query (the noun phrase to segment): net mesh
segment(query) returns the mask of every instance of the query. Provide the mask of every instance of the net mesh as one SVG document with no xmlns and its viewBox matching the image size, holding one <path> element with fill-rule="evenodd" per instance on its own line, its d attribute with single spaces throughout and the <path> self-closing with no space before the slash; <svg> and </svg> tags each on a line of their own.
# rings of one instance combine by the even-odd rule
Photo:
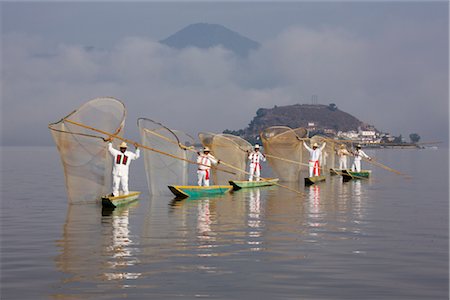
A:
<svg viewBox="0 0 450 300">
<path fill-rule="evenodd" d="M 111 189 L 112 175 L 111 177 L 112 165 L 112 158 L 107 149 L 107 144 L 104 140 L 107 136 L 95 133 L 92 131 L 68 122 L 69 120 L 102 130 L 111 133 L 121 136 L 126 114 L 126 110 L 124 104 L 116 98 L 104 97 L 94 99 L 89 101 L 73 112 L 61 120 L 48 125 L 60 155 L 64 171 L 66 187 L 69 203 L 83 203 L 96 201 L 103 195 L 107 194 Z"/>
<path fill-rule="evenodd" d="M 209 147 L 211 150 L 211 154 L 225 163 L 220 165 L 221 169 L 235 173 L 235 175 L 225 172 L 212 169 L 212 176 L 214 184 L 223 185 L 228 185 L 229 180 L 245 180 L 246 174 L 235 170 L 238 169 L 244 171 L 246 170 L 247 151 L 252 151 L 252 145 L 248 142 L 240 137 L 228 134 L 199 133 L 199 138 L 203 146 Z M 234 167 L 226 166 L 230 165 Z"/>
<path fill-rule="evenodd" d="M 169 185 L 188 185 L 188 170 L 189 162 L 152 151 L 144 151 L 144 161 L 149 191 L 151 195 L 169 195 L 171 191 L 166 187 Z M 192 161 L 194 156 L 195 152 L 185 148 L 184 146 L 190 147 L 194 145 L 195 139 L 187 134 L 177 130 L 172 130 L 157 122 L 146 118 L 138 118 L 138 125 L 141 137 L 141 141 L 144 146 L 151 147 L 167 153 L 177 157 Z"/>
<path fill-rule="evenodd" d="M 303 127 L 299 127 L 299 128 L 292 129 L 299 138 L 306 138 L 308 134 L 308 133 L 307 129 Z"/>
<path fill-rule="evenodd" d="M 285 160 L 288 160 L 302 163 L 304 155 L 302 143 L 300 139 L 306 135 L 306 130 L 301 128 L 293 129 L 283 126 L 273 126 L 262 131 L 260 135 L 269 164 L 274 172 L 281 181 L 297 181 L 301 170 L 301 165 L 291 162 Z M 296 132 L 298 132 L 301 136 L 300 138 Z"/>
</svg>

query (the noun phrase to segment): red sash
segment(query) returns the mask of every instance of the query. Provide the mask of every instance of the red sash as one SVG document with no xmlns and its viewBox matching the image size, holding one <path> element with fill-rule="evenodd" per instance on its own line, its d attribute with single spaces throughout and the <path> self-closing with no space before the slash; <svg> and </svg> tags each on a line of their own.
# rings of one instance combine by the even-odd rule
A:
<svg viewBox="0 0 450 300">
<path fill-rule="evenodd" d="M 317 161 L 319 160 L 315 161 L 313 169 L 314 172 L 312 173 L 317 174 L 317 176 L 320 176 L 320 174 L 319 161 Z"/>
<path fill-rule="evenodd" d="M 256 153 L 252 153 L 251 156 L 251 164 L 252 162 L 255 166 L 254 167 L 254 171 L 255 173 L 257 166 L 261 170 L 262 168 L 259 162 L 259 155 Z"/>
<path fill-rule="evenodd" d="M 209 180 L 209 170 L 208 171 L 206 168 L 205 173 L 206 171 L 205 180 Z"/>
</svg>

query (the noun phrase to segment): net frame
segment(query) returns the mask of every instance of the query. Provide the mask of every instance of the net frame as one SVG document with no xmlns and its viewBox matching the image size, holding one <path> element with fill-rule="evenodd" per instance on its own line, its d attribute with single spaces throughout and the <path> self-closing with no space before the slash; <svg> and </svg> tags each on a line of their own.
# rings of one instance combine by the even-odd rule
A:
<svg viewBox="0 0 450 300">
<path fill-rule="evenodd" d="M 226 134 L 223 133 L 219 134 L 207 132 L 200 132 L 198 135 L 199 139 L 203 146 L 211 149 L 211 154 L 220 160 L 226 163 L 222 168 L 231 172 L 237 169 L 244 171 L 233 174 L 222 172 L 212 169 L 212 177 L 215 184 L 228 185 L 230 180 L 245 180 L 246 174 L 244 173 L 246 169 L 248 155 L 248 151 L 252 151 L 253 147 L 249 142 L 236 135 Z"/>
<path fill-rule="evenodd" d="M 148 118 L 140 117 L 137 121 L 137 125 L 140 133 L 142 146 L 145 146 L 159 149 L 174 156 L 185 160 L 178 159 L 152 151 L 144 151 L 144 163 L 149 191 L 150 195 L 170 195 L 167 185 L 187 185 L 189 180 L 189 164 L 188 160 L 192 160 L 195 150 L 190 146 L 195 144 L 195 139 L 190 135 L 179 130 L 173 130 L 169 128 L 161 123 Z"/>
<path fill-rule="evenodd" d="M 122 136 L 126 117 L 126 108 L 122 101 L 112 97 L 98 97 L 88 101 L 58 121 L 48 124 L 51 133 L 58 150 L 63 168 L 65 180 L 66 191 L 69 203 L 72 204 L 94 202 L 100 200 L 101 196 L 108 194 L 111 189 L 112 181 L 112 158 L 108 151 L 106 139 L 109 137 L 102 134 L 92 134 L 92 131 L 75 125 L 65 121 L 70 120 L 101 128 L 116 135 Z M 118 144 L 117 140 L 114 144 Z"/>
<path fill-rule="evenodd" d="M 303 137 L 299 137 L 296 132 L 300 132 L 300 128 L 295 129 L 285 126 L 273 126 L 266 128 L 260 133 L 260 137 L 263 144 L 265 153 L 268 154 L 267 157 L 269 164 L 274 172 L 281 181 L 292 182 L 298 181 L 302 167 L 300 164 L 278 159 L 277 158 L 283 158 L 291 161 L 302 162 L 304 156 L 302 142 Z"/>
</svg>

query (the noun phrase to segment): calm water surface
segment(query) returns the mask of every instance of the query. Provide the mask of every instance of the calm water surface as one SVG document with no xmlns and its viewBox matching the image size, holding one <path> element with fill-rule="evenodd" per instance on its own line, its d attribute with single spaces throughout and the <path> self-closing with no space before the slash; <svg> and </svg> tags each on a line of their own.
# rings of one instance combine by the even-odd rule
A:
<svg viewBox="0 0 450 300">
<path fill-rule="evenodd" d="M 55 147 L 18 148 L 4 147 L 2 151 L 1 236 L 1 299 L 295 299 L 449 299 L 448 235 L 449 229 L 448 150 L 377 150 L 368 152 L 387 165 L 411 175 L 409 180 L 373 166 L 373 179 L 343 183 L 339 176 L 329 177 L 325 183 L 305 188 L 302 183 L 291 186 L 304 192 L 301 196 L 279 187 L 244 190 L 219 198 L 176 201 L 170 196 L 152 197 L 148 195 L 142 160 L 132 163 L 130 185 L 132 189 L 144 191 L 140 201 L 111 212 L 103 211 L 99 204 L 67 205 L 63 174 Z"/>
</svg>

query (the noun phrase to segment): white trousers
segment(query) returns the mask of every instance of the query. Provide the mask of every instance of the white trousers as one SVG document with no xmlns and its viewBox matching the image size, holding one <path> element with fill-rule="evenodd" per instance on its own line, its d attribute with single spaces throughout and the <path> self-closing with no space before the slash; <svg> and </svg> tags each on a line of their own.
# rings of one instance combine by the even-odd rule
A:
<svg viewBox="0 0 450 300">
<path fill-rule="evenodd" d="M 339 168 L 340 170 L 347 169 L 347 157 L 345 156 L 341 156 L 343 157 L 339 157 Z"/>
<path fill-rule="evenodd" d="M 253 181 L 253 178 L 254 176 L 256 181 L 260 181 L 260 168 L 259 164 L 253 163 L 251 163 L 249 169 L 249 173 L 250 173 L 249 177 L 249 181 Z"/>
<path fill-rule="evenodd" d="M 319 176 L 320 172 L 320 167 L 318 161 L 311 161 L 310 159 L 309 164 L 309 171 L 310 177 L 317 176 Z"/>
<path fill-rule="evenodd" d="M 360 172 L 361 170 L 361 161 L 359 160 L 354 160 L 352 166 L 352 171 Z"/>
<path fill-rule="evenodd" d="M 198 186 L 209 186 L 209 175 L 211 174 L 206 175 L 211 171 L 203 170 L 199 170 L 197 171 L 198 177 Z M 207 178 L 208 176 L 208 180 Z"/>
<path fill-rule="evenodd" d="M 119 196 L 119 186 L 121 183 L 122 190 L 124 195 L 128 195 L 129 192 L 128 187 L 128 176 L 121 176 L 113 175 L 113 192 L 112 192 L 114 196 Z"/>
</svg>

